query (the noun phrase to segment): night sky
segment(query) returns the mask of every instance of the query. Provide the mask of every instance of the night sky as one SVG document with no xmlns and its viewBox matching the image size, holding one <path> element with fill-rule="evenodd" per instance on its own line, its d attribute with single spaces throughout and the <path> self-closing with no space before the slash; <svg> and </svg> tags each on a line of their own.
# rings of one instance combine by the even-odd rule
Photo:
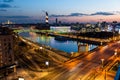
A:
<svg viewBox="0 0 120 80">
<path fill-rule="evenodd" d="M 45 11 L 47 11 L 49 15 L 49 22 L 55 22 L 55 19 L 58 18 L 58 20 L 62 21 L 63 22 L 95 22 L 106 21 L 111 22 L 115 20 L 116 21 L 120 22 L 120 0 L 0 0 L 0 21 L 1 23 L 6 21 L 9 20 L 10 20 L 16 23 L 35 23 L 44 22 L 45 20 Z"/>
</svg>

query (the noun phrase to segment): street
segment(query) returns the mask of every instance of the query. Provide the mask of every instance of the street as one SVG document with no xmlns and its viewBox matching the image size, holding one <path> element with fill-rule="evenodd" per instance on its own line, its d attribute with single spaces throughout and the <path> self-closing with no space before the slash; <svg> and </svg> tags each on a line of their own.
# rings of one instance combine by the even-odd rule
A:
<svg viewBox="0 0 120 80">
<path fill-rule="evenodd" d="M 113 58 L 115 57 L 114 54 L 115 49 L 119 50 L 120 48 L 120 43 L 116 42 L 118 43 L 114 43 L 110 44 L 110 46 L 108 45 L 101 48 L 100 50 L 93 52 L 85 57 L 81 59 L 78 58 L 73 60 L 74 61 L 64 63 L 62 66 L 55 69 L 49 72 L 49 74 L 41 79 L 42 80 L 94 80 L 92 79 L 97 80 L 101 80 L 101 79 L 103 80 L 104 78 L 104 70 L 108 67 L 110 66 L 104 66 L 108 64 L 108 63 L 112 63 L 112 61 L 116 60 L 114 59 L 120 59 L 118 58 Z M 115 75 L 113 77 L 109 76 L 106 77 L 110 79 L 108 80 L 113 80 Z M 101 59 L 104 59 L 103 65 L 102 63 Z M 103 70 L 102 67 L 102 65 L 103 66 Z M 118 53 L 117 55 L 119 55 Z M 109 62 L 110 60 L 111 62 Z M 107 73 L 109 73 L 108 71 Z M 98 76 L 100 77 L 97 77 Z"/>
</svg>

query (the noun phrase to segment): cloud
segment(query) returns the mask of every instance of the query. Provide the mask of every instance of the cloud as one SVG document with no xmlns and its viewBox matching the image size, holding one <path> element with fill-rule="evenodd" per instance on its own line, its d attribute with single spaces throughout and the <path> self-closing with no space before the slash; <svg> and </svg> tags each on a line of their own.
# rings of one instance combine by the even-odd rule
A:
<svg viewBox="0 0 120 80">
<path fill-rule="evenodd" d="M 6 12 L 8 10 L 4 9 L 0 9 L 0 12 Z"/>
<path fill-rule="evenodd" d="M 98 12 L 91 14 L 92 15 L 116 15 L 114 13 L 106 12 Z"/>
<path fill-rule="evenodd" d="M 1 1 L 0 2 L 3 2 L 1 3 L 0 4 L 0 8 L 20 8 L 17 6 L 13 6 L 10 4 L 7 3 L 14 2 L 14 0 L 3 0 Z"/>
<path fill-rule="evenodd" d="M 4 4 L 0 4 L 0 8 L 20 8 L 17 6 L 13 6 L 9 4 L 3 3 Z"/>
<path fill-rule="evenodd" d="M 50 15 L 50 17 L 66 17 L 68 15 L 59 15 L 54 14 Z"/>
<path fill-rule="evenodd" d="M 9 20 L 15 23 L 36 23 L 36 21 L 33 17 L 33 16 L 20 15 L 16 15 L 18 16 L 0 16 L 0 22 L 6 22 L 6 20 Z M 39 22 L 39 19 L 38 20 Z"/>
<path fill-rule="evenodd" d="M 108 15 L 117 15 L 113 12 L 98 12 L 90 14 L 78 13 L 72 13 L 68 15 L 56 15 L 54 14 L 49 16 L 52 17 L 66 17 L 79 16 L 90 16 L 99 15 L 103 15 L 107 16 Z M 118 10 L 116 13 L 120 13 Z"/>
<path fill-rule="evenodd" d="M 14 2 L 14 0 L 3 0 L 3 2 Z"/>
<path fill-rule="evenodd" d="M 12 7 L 15 8 L 19 8 L 21 7 L 15 6 Z"/>
<path fill-rule="evenodd" d="M 68 16 L 86 16 L 88 14 L 78 13 L 72 13 Z"/>
<path fill-rule="evenodd" d="M 49 16 L 52 17 L 65 17 L 78 16 L 86 16 L 88 14 L 78 13 L 72 13 L 68 15 L 56 15 L 54 14 Z"/>
<path fill-rule="evenodd" d="M 113 11 L 114 14 L 120 14 L 120 11 Z"/>
<path fill-rule="evenodd" d="M 0 16 L 0 18 L 13 19 L 28 19 L 29 17 L 29 19 L 33 17 L 27 16 Z"/>
<path fill-rule="evenodd" d="M 19 18 L 17 19 L 24 18 L 32 18 L 29 16 L 4 16 L 7 18 Z"/>
<path fill-rule="evenodd" d="M 8 4 L 0 4 L 0 8 L 12 8 L 12 6 Z"/>
</svg>

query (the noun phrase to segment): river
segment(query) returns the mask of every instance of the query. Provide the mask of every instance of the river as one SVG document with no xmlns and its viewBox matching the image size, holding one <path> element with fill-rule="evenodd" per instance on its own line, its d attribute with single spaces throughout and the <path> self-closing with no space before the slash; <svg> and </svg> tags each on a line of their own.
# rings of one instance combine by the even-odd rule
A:
<svg viewBox="0 0 120 80">
<path fill-rule="evenodd" d="M 42 35 L 34 33 L 35 32 L 21 32 L 23 33 L 19 33 L 19 35 L 34 42 L 36 42 L 44 45 L 49 46 L 53 48 L 55 48 L 62 51 L 69 53 L 74 52 L 78 52 L 78 43 L 82 44 L 84 43 L 73 40 L 69 40 L 63 41 L 55 40 L 55 37 Z M 96 45 L 89 44 L 89 51 L 97 47 Z"/>
</svg>

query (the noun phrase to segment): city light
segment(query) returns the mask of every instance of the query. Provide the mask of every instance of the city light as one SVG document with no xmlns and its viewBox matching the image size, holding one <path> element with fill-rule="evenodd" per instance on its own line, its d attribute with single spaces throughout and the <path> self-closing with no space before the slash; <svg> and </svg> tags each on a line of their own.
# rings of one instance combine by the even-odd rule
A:
<svg viewBox="0 0 120 80">
<path fill-rule="evenodd" d="M 119 80 L 120 76 L 120 68 L 119 70 L 120 64 L 120 9 L 119 0 L 109 0 L 109 5 L 107 5 L 108 1 L 106 0 L 86 0 L 71 0 L 23 0 L 25 1 L 17 0 L 1 0 L 0 3 L 0 80 L 115 80 Z"/>
</svg>

